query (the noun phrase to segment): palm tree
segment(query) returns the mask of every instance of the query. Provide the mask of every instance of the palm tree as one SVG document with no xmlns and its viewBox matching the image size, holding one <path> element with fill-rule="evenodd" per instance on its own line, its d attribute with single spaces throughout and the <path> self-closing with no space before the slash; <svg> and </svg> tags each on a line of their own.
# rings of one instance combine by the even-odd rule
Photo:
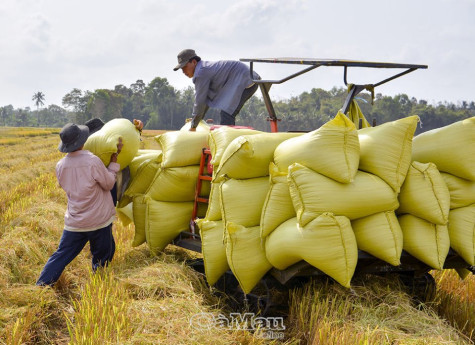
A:
<svg viewBox="0 0 475 345">
<path fill-rule="evenodd" d="M 33 94 L 32 100 L 35 101 L 35 105 L 37 106 L 37 125 L 39 128 L 39 109 L 40 105 L 44 105 L 45 95 L 40 91 L 37 92 Z"/>
</svg>

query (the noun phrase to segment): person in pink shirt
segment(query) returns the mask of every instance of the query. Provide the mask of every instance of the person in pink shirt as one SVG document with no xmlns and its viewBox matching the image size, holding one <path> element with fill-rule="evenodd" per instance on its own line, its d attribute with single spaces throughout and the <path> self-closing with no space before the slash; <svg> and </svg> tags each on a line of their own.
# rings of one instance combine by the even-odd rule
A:
<svg viewBox="0 0 475 345">
<path fill-rule="evenodd" d="M 117 179 L 120 183 L 115 183 L 112 189 L 111 188 L 111 193 L 113 200 L 114 205 L 116 205 L 118 200 L 124 192 L 130 179 L 130 171 L 128 166 L 118 173 Z M 96 132 L 102 129 L 105 124 L 102 119 L 98 118 L 93 118 L 87 121 L 83 124 L 88 127 L 89 131 L 89 136 Z M 144 125 L 142 121 L 137 119 L 133 119 L 133 123 L 137 130 L 141 133 Z"/>
<path fill-rule="evenodd" d="M 99 267 L 104 267 L 112 260 L 115 250 L 115 243 L 112 233 L 112 223 L 115 218 L 115 209 L 110 191 L 114 186 L 120 166 L 117 162 L 117 157 L 121 150 L 123 145 L 120 138 L 117 147 L 117 152 L 112 154 L 110 165 L 106 168 L 99 158 L 83 148 L 89 134 L 89 128 L 85 126 L 68 123 L 61 129 L 60 136 L 61 140 L 58 150 L 68 154 L 56 164 L 56 176 L 60 185 L 67 194 L 68 202 L 64 220 L 64 230 L 58 248 L 47 261 L 35 285 L 52 285 L 58 280 L 66 266 L 81 252 L 88 241 L 92 256 L 92 267 L 94 271 Z"/>
</svg>

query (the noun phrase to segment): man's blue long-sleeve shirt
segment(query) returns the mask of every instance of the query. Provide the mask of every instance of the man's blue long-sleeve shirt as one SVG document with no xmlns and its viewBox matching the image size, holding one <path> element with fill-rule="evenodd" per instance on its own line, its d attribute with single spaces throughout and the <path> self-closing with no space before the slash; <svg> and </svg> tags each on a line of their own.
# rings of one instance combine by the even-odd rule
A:
<svg viewBox="0 0 475 345">
<path fill-rule="evenodd" d="M 245 89 L 253 84 L 250 74 L 250 70 L 247 65 L 239 61 L 224 60 L 215 62 L 205 61 L 199 61 L 196 66 L 192 80 L 195 85 L 195 101 L 192 116 L 193 116 L 192 127 L 196 127 L 205 114 L 207 107 L 220 109 L 232 115 L 239 104 L 242 94 Z M 254 78 L 258 79 L 259 75 L 254 72 Z"/>
</svg>

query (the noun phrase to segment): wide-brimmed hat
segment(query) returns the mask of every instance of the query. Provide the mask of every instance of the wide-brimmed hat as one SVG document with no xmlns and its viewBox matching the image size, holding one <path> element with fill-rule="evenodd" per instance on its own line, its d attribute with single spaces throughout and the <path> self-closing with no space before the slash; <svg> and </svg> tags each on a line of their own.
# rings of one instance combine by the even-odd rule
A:
<svg viewBox="0 0 475 345">
<path fill-rule="evenodd" d="M 177 57 L 178 61 L 178 65 L 172 70 L 176 71 L 182 68 L 183 67 L 188 63 L 190 59 L 197 56 L 194 50 L 192 49 L 185 49 L 180 52 Z"/>
<path fill-rule="evenodd" d="M 98 131 L 103 127 L 105 123 L 99 118 L 94 118 L 85 122 L 85 124 L 89 129 L 89 135 L 90 135 Z"/>
<path fill-rule="evenodd" d="M 75 151 L 84 145 L 89 135 L 89 130 L 87 126 L 83 125 L 77 125 L 73 123 L 68 123 L 61 129 L 60 134 L 61 142 L 58 147 L 59 151 L 66 153 Z"/>
</svg>

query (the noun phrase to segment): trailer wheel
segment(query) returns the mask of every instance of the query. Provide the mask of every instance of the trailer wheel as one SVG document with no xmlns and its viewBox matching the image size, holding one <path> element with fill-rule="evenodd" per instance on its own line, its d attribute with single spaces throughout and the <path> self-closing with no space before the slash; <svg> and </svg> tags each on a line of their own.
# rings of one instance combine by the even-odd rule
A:
<svg viewBox="0 0 475 345">
<path fill-rule="evenodd" d="M 436 282 L 432 275 L 428 271 L 420 275 L 415 275 L 412 271 L 412 274 L 401 274 L 400 276 L 401 280 L 404 284 L 408 290 L 408 292 L 412 297 L 415 304 L 418 305 L 430 302 L 434 300 L 436 292 Z"/>
</svg>

